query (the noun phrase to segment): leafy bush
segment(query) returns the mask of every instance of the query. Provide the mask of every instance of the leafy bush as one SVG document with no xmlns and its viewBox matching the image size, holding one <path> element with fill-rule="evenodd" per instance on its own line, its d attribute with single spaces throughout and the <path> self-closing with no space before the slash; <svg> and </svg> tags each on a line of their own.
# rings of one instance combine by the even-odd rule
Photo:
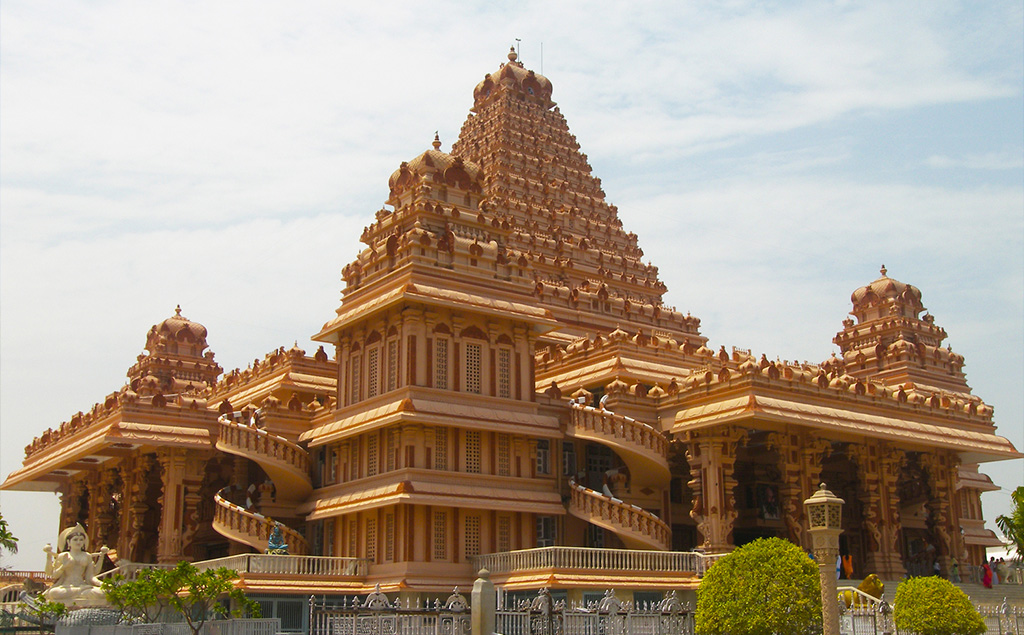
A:
<svg viewBox="0 0 1024 635">
<path fill-rule="evenodd" d="M 894 620 L 899 631 L 914 633 L 918 635 L 981 635 L 987 631 L 983 620 L 966 595 L 949 581 L 936 577 L 916 577 L 901 582 L 897 588 L 894 605 Z"/>
<path fill-rule="evenodd" d="M 749 635 L 803 635 L 813 629 L 820 631 L 822 610 L 818 566 L 798 546 L 783 539 L 770 538 L 756 540 L 732 552 L 714 564 L 706 573 L 697 592 L 696 631 L 703 635 L 733 635 L 740 632 Z"/>
</svg>

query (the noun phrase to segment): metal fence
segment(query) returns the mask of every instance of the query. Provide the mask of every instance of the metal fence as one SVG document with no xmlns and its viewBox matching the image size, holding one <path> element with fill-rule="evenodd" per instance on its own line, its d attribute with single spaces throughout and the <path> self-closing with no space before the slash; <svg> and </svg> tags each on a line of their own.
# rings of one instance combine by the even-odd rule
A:
<svg viewBox="0 0 1024 635">
<path fill-rule="evenodd" d="M 541 589 L 535 598 L 521 600 L 511 606 L 499 606 L 496 612 L 495 631 L 506 635 L 694 635 L 693 611 L 689 605 L 684 605 L 671 590 L 660 602 L 638 607 L 631 602 L 621 602 L 610 589 L 601 600 L 584 605 L 575 605 L 553 600 L 547 589 Z"/>
<path fill-rule="evenodd" d="M 438 600 L 433 603 L 415 604 L 410 603 L 403 607 L 399 602 L 391 603 L 379 586 L 361 602 L 357 597 L 338 601 L 317 600 L 314 596 L 310 598 L 310 635 L 471 635 L 470 608 L 466 598 L 455 589 L 443 604 Z"/>
<path fill-rule="evenodd" d="M 881 602 L 871 606 L 844 608 L 841 604 L 840 625 L 840 635 L 915 635 L 895 628 L 892 607 L 886 602 Z M 1024 635 L 1024 609 L 1010 606 L 1004 601 L 1000 606 L 983 605 L 976 606 L 985 623 L 988 635 Z"/>
</svg>

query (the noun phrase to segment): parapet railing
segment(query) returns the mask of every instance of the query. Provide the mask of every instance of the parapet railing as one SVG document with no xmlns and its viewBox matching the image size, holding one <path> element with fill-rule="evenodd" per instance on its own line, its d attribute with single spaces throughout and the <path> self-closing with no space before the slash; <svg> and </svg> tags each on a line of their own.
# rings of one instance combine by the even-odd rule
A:
<svg viewBox="0 0 1024 635">
<path fill-rule="evenodd" d="M 361 558 L 322 556 L 262 554 L 240 554 L 216 559 L 197 562 L 193 564 L 201 570 L 223 567 L 243 573 L 309 576 L 332 576 L 365 577 L 368 571 L 369 559 Z"/>
<path fill-rule="evenodd" d="M 684 573 L 691 572 L 696 575 L 704 571 L 704 556 L 696 552 L 681 552 L 573 547 L 543 547 L 530 549 L 481 555 L 474 558 L 474 570 L 485 568 L 493 575 L 528 570 L 546 569 L 567 570 L 600 570 L 630 572 L 647 572 Z"/>
<path fill-rule="evenodd" d="M 630 537 L 656 548 L 668 551 L 671 546 L 671 530 L 668 524 L 653 514 L 641 508 L 609 497 L 571 481 L 569 483 L 571 496 L 570 509 L 575 515 L 590 521 L 605 521 L 594 524 L 602 524 L 621 535 Z"/>
<path fill-rule="evenodd" d="M 593 432 L 598 435 L 636 446 L 667 461 L 668 441 L 665 435 L 649 425 L 620 414 L 577 404 L 571 404 L 571 423 L 576 428 Z"/>
<path fill-rule="evenodd" d="M 242 541 L 258 549 L 266 548 L 272 529 L 276 526 L 281 528 L 283 541 L 288 545 L 288 549 L 299 555 L 304 555 L 308 550 L 307 542 L 303 536 L 293 529 L 259 513 L 249 511 L 227 500 L 218 492 L 214 497 L 215 509 L 213 526 L 215 530 L 229 538 Z"/>
</svg>

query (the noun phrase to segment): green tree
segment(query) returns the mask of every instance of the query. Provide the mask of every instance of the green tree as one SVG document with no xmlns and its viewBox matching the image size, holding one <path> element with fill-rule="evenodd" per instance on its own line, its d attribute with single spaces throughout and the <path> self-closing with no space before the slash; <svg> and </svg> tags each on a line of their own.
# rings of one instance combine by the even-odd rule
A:
<svg viewBox="0 0 1024 635">
<path fill-rule="evenodd" d="M 0 513 L 0 549 L 6 550 L 12 554 L 16 554 L 18 550 L 18 540 L 11 532 L 7 522 Z"/>
<path fill-rule="evenodd" d="M 821 603 L 818 566 L 796 544 L 777 538 L 756 540 L 735 550 L 718 561 L 707 571 L 697 591 L 696 630 L 702 635 L 732 635 L 738 633 L 749 635 L 802 635 L 812 630 L 821 628 Z"/>
<path fill-rule="evenodd" d="M 896 591 L 893 615 L 897 629 L 901 632 L 911 632 L 917 635 L 981 635 L 986 632 L 986 626 L 980 615 L 964 592 L 947 580 L 937 577 L 916 577 L 901 582 Z"/>
<path fill-rule="evenodd" d="M 23 602 L 21 605 L 26 613 L 31 616 L 39 627 L 39 633 L 41 634 L 47 631 L 52 632 L 51 626 L 58 620 L 67 614 L 67 607 L 63 604 L 59 602 L 48 601 L 39 596 L 32 602 Z"/>
<path fill-rule="evenodd" d="M 1018 559 L 1024 558 L 1024 486 L 1018 486 L 1011 494 L 1011 500 L 1013 504 L 1013 508 L 1009 516 L 1001 515 L 996 518 L 996 523 L 1006 538 L 1012 543 Z"/>
<path fill-rule="evenodd" d="M 218 601 L 223 597 L 228 597 L 237 608 L 230 613 L 234 617 L 249 616 L 260 617 L 260 608 L 258 603 L 246 597 L 243 591 L 233 586 L 238 574 L 233 570 L 222 568 L 201 571 L 189 562 L 179 562 L 174 568 L 142 570 L 134 581 L 120 577 L 104 582 L 103 589 L 112 605 L 119 609 L 123 621 L 142 619 L 148 622 L 156 621 L 165 611 L 180 614 L 194 634 L 198 635 L 206 621 L 212 617 L 224 617 L 229 611 Z"/>
</svg>

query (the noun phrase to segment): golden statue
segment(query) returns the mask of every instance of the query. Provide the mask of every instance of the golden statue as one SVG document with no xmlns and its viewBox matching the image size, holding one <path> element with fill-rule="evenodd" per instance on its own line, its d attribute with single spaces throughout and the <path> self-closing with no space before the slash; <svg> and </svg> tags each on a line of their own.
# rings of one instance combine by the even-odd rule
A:
<svg viewBox="0 0 1024 635">
<path fill-rule="evenodd" d="M 83 527 L 78 524 L 67 528 L 60 534 L 58 542 L 58 553 L 54 554 L 52 546 L 48 543 L 43 550 L 47 555 L 45 572 L 55 580 L 50 588 L 42 594 L 49 601 L 59 602 L 71 607 L 95 607 L 108 605 L 105 595 L 100 588 L 101 582 L 95 577 L 108 550 L 106 546 L 102 547 L 98 553 L 88 553 L 88 537 Z"/>
</svg>

